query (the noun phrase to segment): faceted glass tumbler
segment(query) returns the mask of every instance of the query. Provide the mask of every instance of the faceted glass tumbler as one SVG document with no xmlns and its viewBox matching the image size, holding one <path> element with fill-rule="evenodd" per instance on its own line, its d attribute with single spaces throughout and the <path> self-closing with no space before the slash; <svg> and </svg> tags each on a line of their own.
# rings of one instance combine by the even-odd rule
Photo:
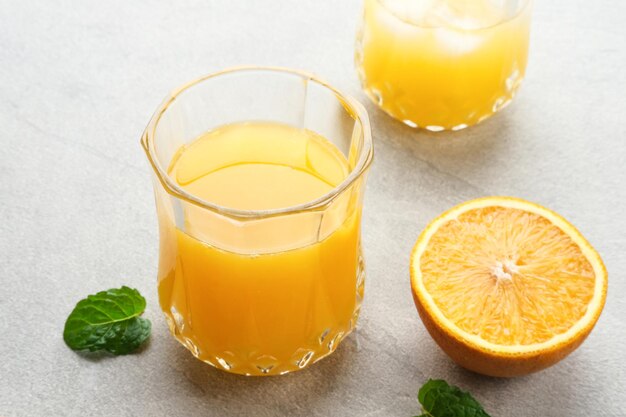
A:
<svg viewBox="0 0 626 417">
<path fill-rule="evenodd" d="M 509 104 L 515 95 L 525 75 L 528 52 L 532 0 L 364 0 L 364 12 L 357 38 L 355 53 L 355 63 L 362 86 L 369 98 L 388 114 L 409 126 L 433 131 L 460 130 L 483 121 Z"/>
<path fill-rule="evenodd" d="M 360 223 L 366 174 L 373 158 L 373 148 L 368 116 L 360 104 L 314 76 L 300 71 L 265 67 L 239 67 L 202 77 L 172 92 L 156 111 L 143 134 L 141 142 L 153 170 L 153 180 L 160 237 L 158 277 L 159 300 L 172 334 L 198 359 L 225 371 L 247 375 L 277 375 L 301 369 L 333 352 L 344 337 L 355 328 L 363 295 L 365 273 L 361 248 Z M 248 121 L 276 122 L 312 131 L 326 138 L 345 156 L 349 170 L 344 180 L 328 193 L 314 200 L 296 206 L 256 211 L 227 208 L 184 191 L 167 172 L 178 150 L 206 132 L 228 124 Z"/>
</svg>

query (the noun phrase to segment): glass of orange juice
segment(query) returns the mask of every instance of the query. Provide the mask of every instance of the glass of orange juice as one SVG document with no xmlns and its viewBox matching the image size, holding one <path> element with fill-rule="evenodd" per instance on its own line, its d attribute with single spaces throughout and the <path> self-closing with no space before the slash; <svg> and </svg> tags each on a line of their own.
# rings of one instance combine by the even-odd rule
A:
<svg viewBox="0 0 626 417">
<path fill-rule="evenodd" d="M 514 96 L 525 74 L 528 50 L 531 9 L 531 0 L 364 0 L 364 18 L 358 33 L 355 57 L 357 70 L 365 91 L 372 100 L 388 114 L 410 126 L 424 128 L 431 131 L 459 130 L 482 121 L 506 106 Z"/>
<path fill-rule="evenodd" d="M 155 112 L 142 137 L 142 144 L 154 171 L 153 179 L 160 235 L 158 286 L 160 303 L 172 334 L 197 358 L 219 369 L 246 375 L 277 375 L 300 369 L 332 353 L 344 337 L 355 328 L 364 288 L 364 266 L 361 249 L 360 222 L 364 184 L 374 152 L 367 114 L 360 104 L 308 73 L 280 68 L 240 67 L 202 77 L 174 91 Z"/>
</svg>

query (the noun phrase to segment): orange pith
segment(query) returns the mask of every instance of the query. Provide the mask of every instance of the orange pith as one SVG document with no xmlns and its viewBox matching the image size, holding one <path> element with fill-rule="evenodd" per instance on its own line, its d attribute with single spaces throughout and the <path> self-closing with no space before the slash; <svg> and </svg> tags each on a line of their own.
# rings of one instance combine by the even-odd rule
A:
<svg viewBox="0 0 626 417">
<path fill-rule="evenodd" d="M 522 200 L 502 197 L 491 197 L 467 202 L 450 210 L 431 223 L 421 235 L 412 253 L 411 278 L 414 297 L 421 317 L 432 336 L 451 357 L 463 366 L 488 375 L 509 376 L 523 374 L 546 367 L 563 358 L 582 342 L 597 320 L 603 305 L 606 293 L 606 271 L 599 256 L 574 227 L 558 215 L 544 208 Z"/>
</svg>

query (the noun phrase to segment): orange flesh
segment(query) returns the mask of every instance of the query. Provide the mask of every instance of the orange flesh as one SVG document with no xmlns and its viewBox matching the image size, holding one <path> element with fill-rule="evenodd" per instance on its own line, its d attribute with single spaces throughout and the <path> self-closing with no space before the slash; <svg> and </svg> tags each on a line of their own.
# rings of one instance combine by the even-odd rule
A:
<svg viewBox="0 0 626 417">
<path fill-rule="evenodd" d="M 432 237 L 420 260 L 423 284 L 443 315 L 463 330 L 490 342 L 501 345 L 526 345 L 543 342 L 565 332 L 583 317 L 594 294 L 595 274 L 592 266 L 576 243 L 562 230 L 540 215 L 517 209 L 501 207 L 488 207 L 470 210 L 443 225 Z"/>
</svg>

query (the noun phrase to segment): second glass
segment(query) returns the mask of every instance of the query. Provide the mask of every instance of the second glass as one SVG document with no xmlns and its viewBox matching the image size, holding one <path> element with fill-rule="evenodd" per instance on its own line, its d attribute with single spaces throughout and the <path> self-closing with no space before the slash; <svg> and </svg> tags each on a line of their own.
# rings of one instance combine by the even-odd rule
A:
<svg viewBox="0 0 626 417">
<path fill-rule="evenodd" d="M 179 88 L 159 107 L 142 136 L 142 144 L 152 166 L 160 235 L 160 252 L 158 282 L 160 303 L 173 335 L 197 358 L 222 370 L 247 375 L 275 375 L 301 369 L 334 351 L 342 339 L 355 328 L 364 288 L 364 272 L 360 234 L 361 206 L 366 175 L 373 153 L 368 117 L 361 105 L 309 74 L 278 68 L 250 68 L 246 66 L 210 75 Z"/>
<path fill-rule="evenodd" d="M 364 90 L 372 100 L 393 117 L 412 127 L 419 127 L 432 131 L 459 130 L 479 122 L 505 107 L 514 96 L 525 74 L 528 50 L 531 8 L 530 0 L 365 0 L 363 21 L 357 37 L 356 54 L 356 65 Z"/>
</svg>

